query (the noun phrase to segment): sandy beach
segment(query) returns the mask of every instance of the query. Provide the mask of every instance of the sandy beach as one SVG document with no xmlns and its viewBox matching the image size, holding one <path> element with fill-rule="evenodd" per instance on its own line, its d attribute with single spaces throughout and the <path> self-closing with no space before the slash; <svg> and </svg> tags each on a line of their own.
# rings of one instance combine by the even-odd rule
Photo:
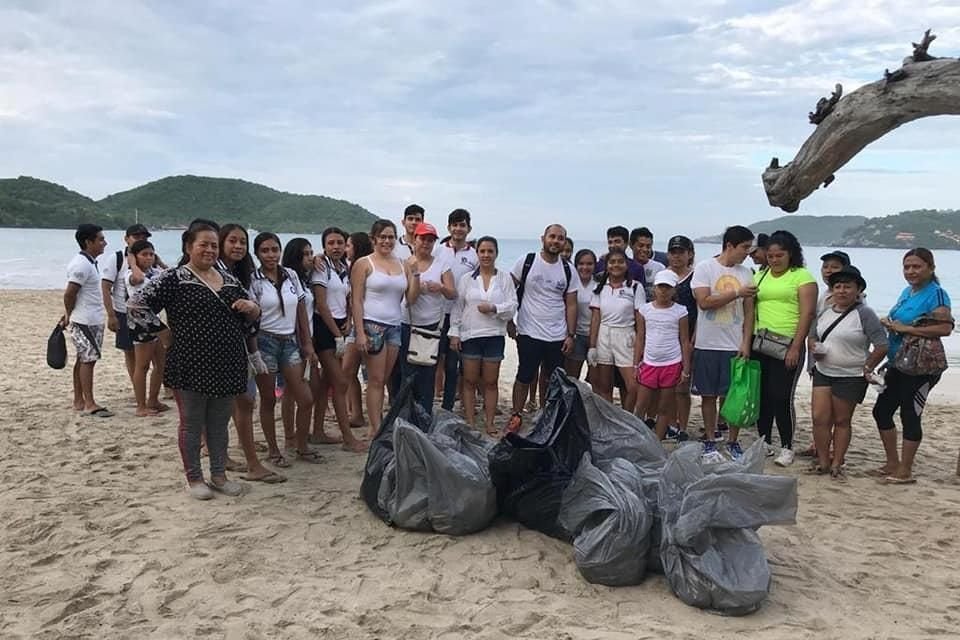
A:
<svg viewBox="0 0 960 640">
<path fill-rule="evenodd" d="M 0 291 L 0 357 L 5 364 L 2 376 L 0 499 L 2 576 L 0 580 L 0 638 L 106 638 L 439 638 L 634 639 L 643 638 L 923 638 L 960 636 L 960 488 L 953 480 L 960 441 L 960 378 L 949 374 L 931 396 L 924 421 L 925 437 L 916 465 L 917 485 L 901 487 L 881 486 L 864 473 L 884 461 L 868 403 L 857 411 L 846 484 L 802 474 L 803 460 L 786 470 L 769 465 L 768 471 L 799 476 L 800 504 L 797 525 L 760 530 L 774 574 L 771 596 L 759 612 L 743 618 L 725 618 L 686 606 L 671 594 L 662 576 L 650 576 L 640 587 L 612 588 L 590 585 L 577 574 L 571 547 L 502 519 L 480 534 L 459 538 L 390 529 L 370 513 L 358 495 L 365 457 L 324 446 L 324 465 L 294 464 L 282 485 L 251 484 L 247 495 L 201 503 L 187 498 L 176 442 L 176 411 L 159 418 L 137 419 L 121 355 L 109 344 L 96 370 L 96 396 L 118 415 L 105 421 L 82 416 L 71 410 L 70 372 L 49 370 L 44 363 L 45 340 L 61 312 L 60 291 Z M 799 390 L 800 445 L 809 442 L 809 387 Z M 512 382 L 515 360 L 504 364 L 502 381 Z"/>
</svg>

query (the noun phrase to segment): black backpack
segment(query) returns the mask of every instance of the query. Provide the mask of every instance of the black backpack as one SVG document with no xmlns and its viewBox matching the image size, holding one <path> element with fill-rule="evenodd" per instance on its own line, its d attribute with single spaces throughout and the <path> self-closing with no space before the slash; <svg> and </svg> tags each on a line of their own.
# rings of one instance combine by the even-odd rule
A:
<svg viewBox="0 0 960 640">
<path fill-rule="evenodd" d="M 535 259 L 536 254 L 532 252 L 527 254 L 523 266 L 516 293 L 517 293 L 518 309 L 522 303 L 526 281 Z M 569 287 L 572 277 L 570 265 L 566 260 L 559 258 L 563 267 L 566 279 L 566 286 L 565 291 Z"/>
</svg>

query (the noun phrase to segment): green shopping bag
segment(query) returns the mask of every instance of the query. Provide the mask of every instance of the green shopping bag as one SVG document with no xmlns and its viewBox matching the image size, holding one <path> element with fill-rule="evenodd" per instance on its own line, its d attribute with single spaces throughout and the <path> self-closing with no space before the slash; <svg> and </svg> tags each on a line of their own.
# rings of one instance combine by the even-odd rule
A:
<svg viewBox="0 0 960 640">
<path fill-rule="evenodd" d="M 720 412 L 721 417 L 726 420 L 728 424 L 738 427 L 746 427 L 754 424 L 759 417 L 761 366 L 758 361 L 736 357 L 731 360 L 730 367 L 730 386 Z"/>
</svg>

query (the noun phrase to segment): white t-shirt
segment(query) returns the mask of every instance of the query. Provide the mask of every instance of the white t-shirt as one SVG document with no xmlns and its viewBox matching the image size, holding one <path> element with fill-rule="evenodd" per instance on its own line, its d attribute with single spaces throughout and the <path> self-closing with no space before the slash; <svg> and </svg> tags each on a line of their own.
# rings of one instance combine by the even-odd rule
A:
<svg viewBox="0 0 960 640">
<path fill-rule="evenodd" d="M 126 301 L 129 295 L 126 286 L 127 276 L 129 269 L 125 251 L 113 251 L 101 255 L 98 259 L 99 268 L 101 279 L 112 282 L 111 294 L 113 310 L 119 313 L 126 313 Z M 119 271 L 117 267 L 117 252 L 122 254 Z"/>
<path fill-rule="evenodd" d="M 282 336 L 296 333 L 297 306 L 300 301 L 305 300 L 305 295 L 298 276 L 293 270 L 285 268 L 287 277 L 283 282 L 280 288 L 283 302 L 283 312 L 281 313 L 280 298 L 276 286 L 258 269 L 254 274 L 251 285 L 251 297 L 261 306 L 260 330 Z"/>
<path fill-rule="evenodd" d="M 590 308 L 590 304 L 594 296 L 593 292 L 597 284 L 592 279 L 584 286 L 580 280 L 578 275 L 574 273 L 573 278 L 577 285 L 577 318 L 576 333 L 585 336 L 589 336 L 592 317 L 592 313 Z"/>
<path fill-rule="evenodd" d="M 332 317 L 336 320 L 345 320 L 347 316 L 347 298 L 350 291 L 349 274 L 348 268 L 338 272 L 329 259 L 325 257 L 325 269 L 313 271 L 310 282 L 311 286 L 322 286 L 326 291 L 326 302 Z"/>
<path fill-rule="evenodd" d="M 526 280 L 524 294 L 517 316 L 517 330 L 519 334 L 543 341 L 555 342 L 564 340 L 567 336 L 566 310 L 565 295 L 569 293 L 575 293 L 577 289 L 577 276 L 574 267 L 567 263 L 571 276 L 568 284 L 561 257 L 554 263 L 546 263 L 538 252 L 535 256 Z M 516 281 L 520 282 L 526 255 L 522 255 L 510 271 Z"/>
<path fill-rule="evenodd" d="M 100 283 L 101 277 L 95 260 L 86 254 L 81 252 L 73 257 L 67 268 L 67 282 L 77 284 L 80 288 L 78 292 L 74 309 L 70 316 L 71 322 L 88 325 L 101 325 L 105 324 L 103 301 Z"/>
<path fill-rule="evenodd" d="M 434 249 L 434 256 L 443 258 L 449 266 L 455 283 L 459 283 L 462 277 L 467 274 L 471 274 L 479 267 L 479 260 L 475 248 L 469 244 L 460 250 L 456 250 L 447 244 L 436 242 Z M 444 312 L 449 315 L 455 300 L 444 299 Z"/>
<path fill-rule="evenodd" d="M 698 350 L 738 351 L 743 337 L 744 312 L 742 298 L 737 298 L 731 302 L 719 308 L 708 310 L 701 309 L 697 319 L 695 345 Z M 753 274 L 750 269 L 740 264 L 730 267 L 723 266 L 716 258 L 710 258 L 696 265 L 691 282 L 691 289 L 708 287 L 711 295 L 736 290 L 753 283 Z"/>
<path fill-rule="evenodd" d="M 130 298 L 142 291 L 149 282 L 150 280 L 163 272 L 162 270 L 155 267 L 153 267 L 144 272 L 144 279 L 141 283 L 136 285 L 131 282 L 132 271 L 128 268 L 126 272 L 124 282 L 125 290 Z"/>
<path fill-rule="evenodd" d="M 600 325 L 615 328 L 635 328 L 635 310 L 639 294 L 642 300 L 644 295 L 639 287 L 621 285 L 615 288 L 609 283 L 604 285 L 600 293 L 591 295 L 590 309 L 600 309 Z"/>
<path fill-rule="evenodd" d="M 403 323 L 418 326 L 430 326 L 442 321 L 447 300 L 441 292 L 431 293 L 426 290 L 425 284 L 432 283 L 442 284 L 442 275 L 452 269 L 444 256 L 435 256 L 430 266 L 420 274 L 420 292 L 414 304 L 408 307 L 405 297 L 402 304 L 403 310 Z"/>
<path fill-rule="evenodd" d="M 662 366 L 674 364 L 682 361 L 682 353 L 680 341 L 679 326 L 680 320 L 688 315 L 686 307 L 676 303 L 665 309 L 656 307 L 653 302 L 639 304 L 637 310 L 644 319 L 645 335 L 643 363 L 655 366 Z"/>
<path fill-rule="evenodd" d="M 823 358 L 814 361 L 818 371 L 826 376 L 841 377 L 862 377 L 870 345 L 879 346 L 887 346 L 887 334 L 874 311 L 862 303 L 855 310 L 850 312 L 832 329 L 823 342 L 827 348 L 827 352 Z M 819 316 L 815 323 L 815 331 L 810 332 L 813 338 L 822 335 L 842 315 L 829 306 Z"/>
</svg>

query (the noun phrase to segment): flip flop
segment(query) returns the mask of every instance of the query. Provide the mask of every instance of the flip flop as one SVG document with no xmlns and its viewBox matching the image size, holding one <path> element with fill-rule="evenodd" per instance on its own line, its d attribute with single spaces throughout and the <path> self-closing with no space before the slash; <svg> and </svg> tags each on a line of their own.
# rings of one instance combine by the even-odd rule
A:
<svg viewBox="0 0 960 640">
<path fill-rule="evenodd" d="M 248 471 L 247 465 L 245 461 L 238 461 L 228 458 L 225 467 L 226 470 L 231 472 L 244 473 Z"/>
<path fill-rule="evenodd" d="M 309 463 L 313 464 L 317 464 L 322 463 L 324 459 L 322 455 L 315 451 L 311 450 L 300 452 L 302 451 L 296 451 L 297 459 Z"/>
<path fill-rule="evenodd" d="M 170 406 L 164 403 L 160 402 L 155 405 L 147 407 L 154 410 L 158 412 L 165 412 L 170 410 Z"/>
<path fill-rule="evenodd" d="M 337 436 L 332 437 L 325 434 L 321 436 L 310 434 L 308 437 L 308 443 L 318 445 L 327 445 L 342 444 L 342 439 Z"/>
<path fill-rule="evenodd" d="M 97 409 L 85 414 L 86 416 L 90 417 L 103 418 L 107 418 L 114 417 L 114 413 L 103 407 Z"/>
<path fill-rule="evenodd" d="M 282 468 L 289 468 L 291 465 L 290 461 L 282 454 L 276 454 L 267 458 L 267 461 L 276 466 Z"/>
<path fill-rule="evenodd" d="M 912 476 L 907 478 L 900 478 L 893 476 L 887 476 L 878 481 L 882 484 L 897 485 L 908 485 L 916 483 L 916 479 Z"/>
<path fill-rule="evenodd" d="M 889 476 L 889 471 L 884 467 L 880 467 L 878 468 L 869 470 L 865 472 L 865 475 L 872 477 L 883 478 Z"/>
<path fill-rule="evenodd" d="M 806 475 L 816 475 L 814 476 L 825 475 L 831 473 L 832 476 L 831 470 L 821 467 L 818 463 L 814 463 L 807 468 L 802 472 Z"/>
<path fill-rule="evenodd" d="M 262 482 L 266 484 L 279 484 L 287 481 L 287 477 L 269 470 L 266 475 L 258 477 L 252 477 L 248 475 L 244 476 L 241 476 L 241 479 L 251 482 Z"/>
</svg>

